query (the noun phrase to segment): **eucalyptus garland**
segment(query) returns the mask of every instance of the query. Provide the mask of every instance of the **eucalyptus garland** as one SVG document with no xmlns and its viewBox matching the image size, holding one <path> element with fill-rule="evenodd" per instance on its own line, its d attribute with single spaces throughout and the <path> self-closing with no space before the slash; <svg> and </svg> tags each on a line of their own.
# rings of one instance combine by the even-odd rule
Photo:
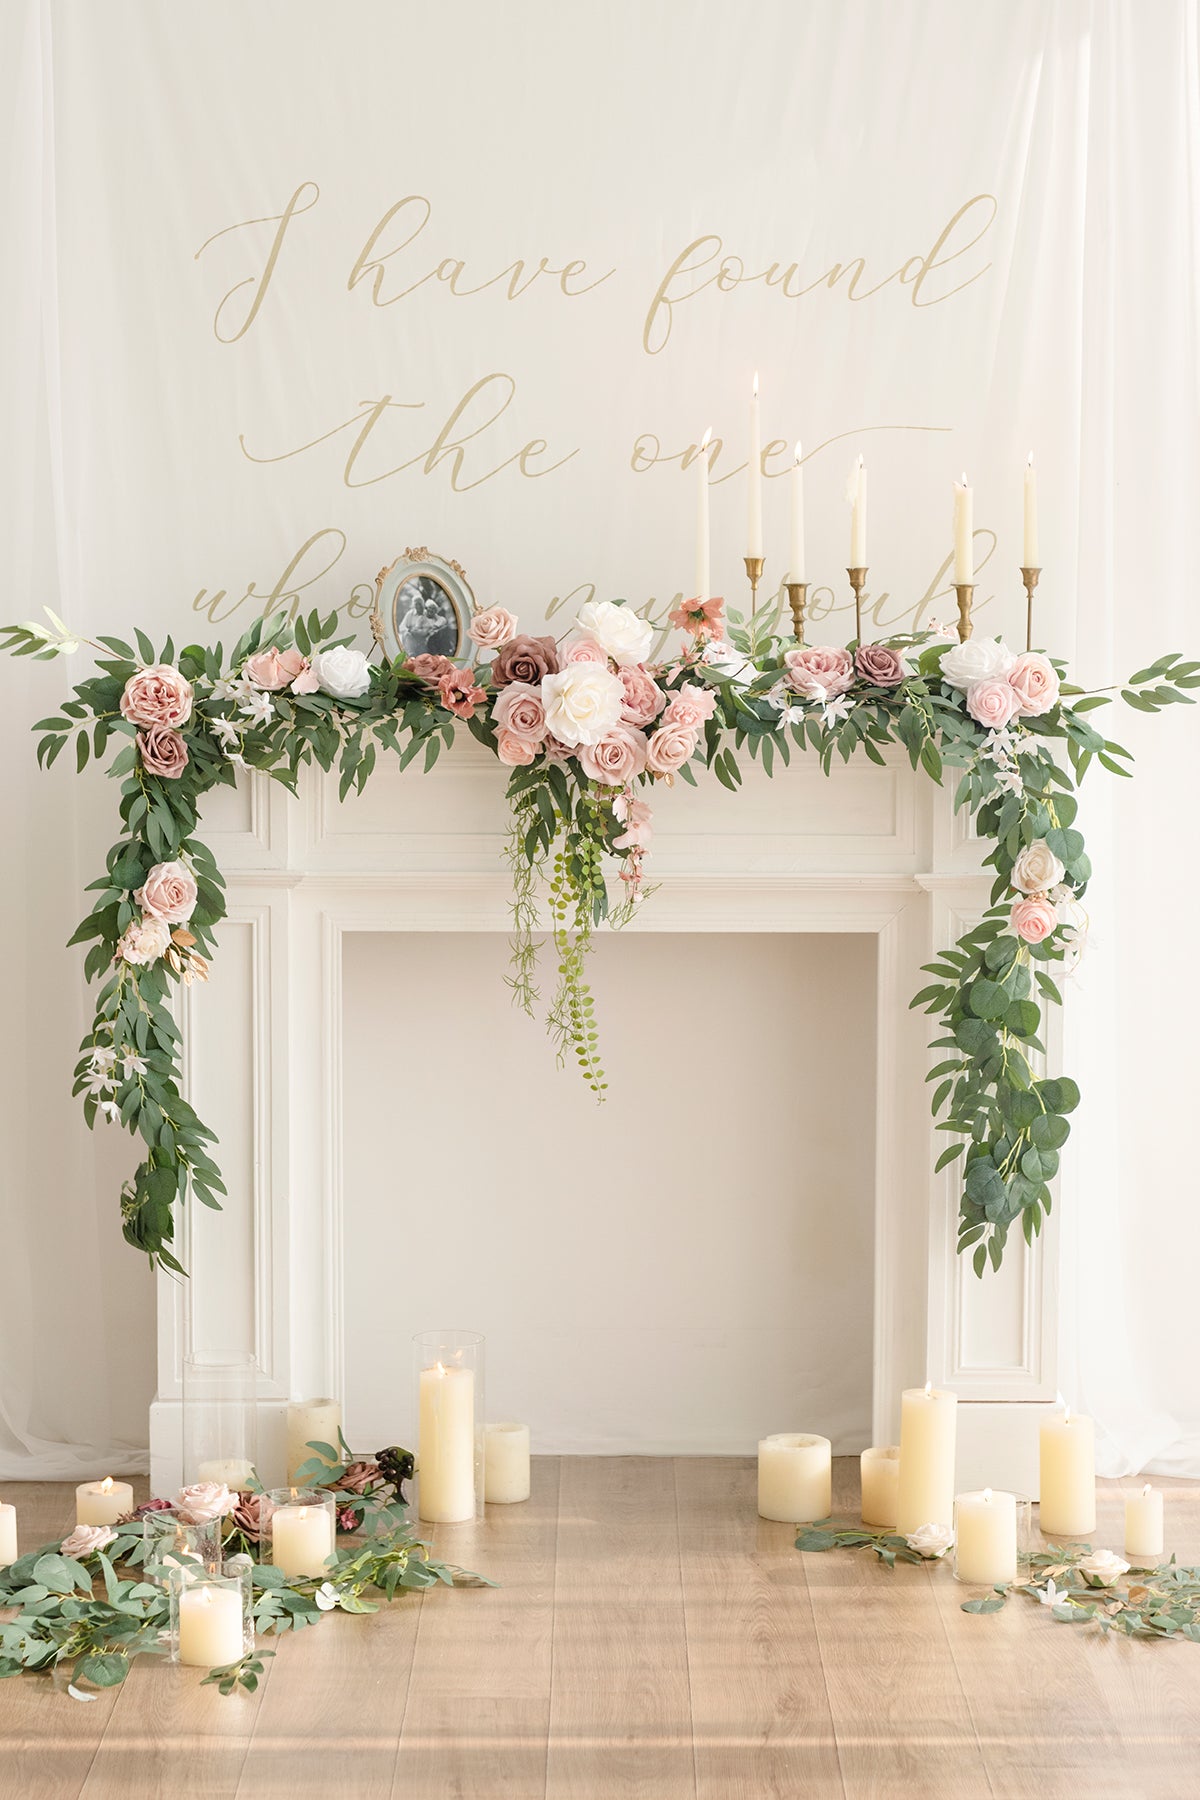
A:
<svg viewBox="0 0 1200 1800">
<path fill-rule="evenodd" d="M 121 1190 L 122 1227 L 127 1240 L 173 1271 L 174 1206 L 190 1194 L 218 1209 L 224 1188 L 208 1128 L 180 1092 L 180 1034 L 168 1004 L 175 985 L 205 979 L 225 901 L 221 872 L 197 832 L 203 795 L 253 769 L 295 791 L 304 765 L 339 771 L 339 797 L 362 791 L 382 755 L 430 771 L 462 725 L 507 767 L 514 927 L 510 984 L 517 1004 L 537 1007 L 538 932 L 548 916 L 556 977 L 546 1019 L 560 1059 L 573 1059 L 600 1101 L 607 1091 L 586 964 L 597 926 L 623 924 L 643 897 L 653 822 L 645 792 L 705 770 L 736 792 L 745 754 L 772 774 L 795 753 L 815 755 L 825 771 L 859 753 L 878 765 L 895 744 L 934 782 L 956 777 L 956 805 L 972 812 L 996 877 L 985 917 L 925 969 L 932 979 L 913 999 L 936 1020 L 933 1109 L 950 1140 L 935 1167 L 963 1159 L 959 1249 L 972 1251 L 976 1273 L 999 1264 L 1015 1224 L 1030 1242 L 1042 1227 L 1079 1090 L 1070 1077 L 1037 1074 L 1042 1013 L 1083 948 L 1090 864 L 1076 820 L 1075 788 L 1093 763 L 1127 776 L 1130 752 L 1097 731 L 1087 716 L 1114 696 L 1068 685 L 1063 664 L 983 638 L 960 644 L 943 627 L 850 647 L 800 645 L 780 629 L 779 607 L 745 623 L 715 600 L 685 602 L 671 616 L 683 647 L 655 651 L 653 627 L 622 602 L 589 602 L 564 640 L 522 633 L 513 614 L 494 606 L 474 615 L 469 661 L 429 655 L 372 664 L 339 633 L 337 615 L 259 618 L 231 649 L 102 637 L 92 645 L 99 670 L 36 726 L 39 763 L 48 768 L 72 743 L 77 770 L 115 750 L 107 772 L 118 782 L 120 830 L 72 943 L 88 945 L 84 977 L 100 984 L 74 1077 L 90 1127 L 99 1115 L 142 1139 L 147 1155 Z M 1119 692 L 1142 712 L 1191 699 L 1200 666 L 1172 653 L 1133 675 Z M 82 642 L 51 613 L 48 622 L 0 628 L 0 648 L 42 660 L 78 651 Z"/>
</svg>

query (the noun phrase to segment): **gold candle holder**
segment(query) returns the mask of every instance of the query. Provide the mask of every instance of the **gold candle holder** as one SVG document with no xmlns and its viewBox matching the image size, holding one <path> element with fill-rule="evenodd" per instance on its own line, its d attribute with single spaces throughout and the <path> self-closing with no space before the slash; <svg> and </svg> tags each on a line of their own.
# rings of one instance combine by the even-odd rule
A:
<svg viewBox="0 0 1200 1800">
<path fill-rule="evenodd" d="M 861 601 L 862 591 L 865 585 L 867 576 L 867 567 L 850 567 L 847 571 L 854 594 L 855 612 L 855 644 L 861 643 L 862 633 L 861 608 Z"/>
<path fill-rule="evenodd" d="M 795 640 L 798 646 L 804 646 L 804 628 L 808 586 L 808 582 L 786 582 L 785 587 L 792 615 Z"/>
<path fill-rule="evenodd" d="M 1027 651 L 1032 650 L 1032 627 L 1034 591 L 1038 583 L 1041 571 L 1040 566 L 1022 566 L 1020 571 L 1027 596 Z"/>
<path fill-rule="evenodd" d="M 756 613 L 758 584 L 762 577 L 765 565 L 765 558 L 761 556 L 756 557 L 746 556 L 744 560 L 746 573 L 750 583 L 752 600 L 751 606 L 752 614 Z"/>
<path fill-rule="evenodd" d="M 958 634 L 960 642 L 964 642 L 972 635 L 971 614 L 975 583 L 953 583 L 957 598 L 959 614 Z"/>
</svg>

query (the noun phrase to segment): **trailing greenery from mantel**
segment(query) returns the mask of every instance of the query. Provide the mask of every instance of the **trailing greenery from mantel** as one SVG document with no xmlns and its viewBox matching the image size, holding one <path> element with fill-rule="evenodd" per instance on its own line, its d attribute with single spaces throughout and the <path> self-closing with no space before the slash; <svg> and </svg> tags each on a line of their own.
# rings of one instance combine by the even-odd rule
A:
<svg viewBox="0 0 1200 1800">
<path fill-rule="evenodd" d="M 190 1194 L 216 1208 L 225 1189 L 212 1149 L 215 1137 L 180 1092 L 180 1035 L 168 1003 L 174 985 L 205 978 L 225 906 L 221 872 L 197 832 L 203 796 L 250 768 L 295 791 L 302 766 L 338 771 L 340 797 L 362 790 L 383 755 L 429 772 L 462 724 L 508 768 L 514 909 L 513 998 L 531 1013 L 537 1005 L 538 930 L 548 909 L 555 980 L 546 1018 L 561 1061 L 570 1056 L 600 1100 L 607 1089 L 586 962 L 596 927 L 624 922 L 642 897 L 653 827 L 648 791 L 706 770 L 736 792 L 747 755 L 772 775 L 796 753 L 815 755 L 826 773 L 858 753 L 878 764 L 894 743 L 935 783 L 953 773 L 957 806 L 972 812 L 996 877 L 987 915 L 925 969 L 931 979 L 913 999 L 936 1021 L 933 1110 L 949 1139 L 936 1168 L 962 1160 L 959 1250 L 971 1250 L 977 1274 L 1000 1263 L 1014 1225 L 1030 1240 L 1041 1230 L 1079 1090 L 1068 1076 L 1040 1074 L 1042 1012 L 1083 948 L 1090 863 L 1077 823 L 1076 787 L 1093 764 L 1127 776 L 1130 753 L 1098 732 L 1088 716 L 1113 696 L 1067 685 L 1062 663 L 982 638 L 958 644 L 941 628 L 861 646 L 801 646 L 779 631 L 777 610 L 746 623 L 712 601 L 684 603 L 673 616 L 683 647 L 652 657 L 653 628 L 622 603 L 589 602 L 565 639 L 528 634 L 499 606 L 475 613 L 467 660 L 428 656 L 373 664 L 337 634 L 337 616 L 258 619 L 231 649 L 100 637 L 96 672 L 36 727 L 39 763 L 48 768 L 71 745 L 77 770 L 115 750 L 108 772 L 119 783 L 119 832 L 72 943 L 88 944 L 84 976 L 100 985 L 74 1077 L 90 1127 L 100 1115 L 142 1139 L 147 1155 L 121 1189 L 122 1228 L 128 1241 L 174 1271 L 174 1206 Z M 1120 695 L 1142 712 L 1190 699 L 1200 666 L 1171 654 L 1132 676 Z M 49 624 L 0 628 L 0 648 L 41 660 L 75 652 L 81 644 L 53 614 Z M 614 905 L 608 878 L 615 870 L 624 891 Z"/>
</svg>

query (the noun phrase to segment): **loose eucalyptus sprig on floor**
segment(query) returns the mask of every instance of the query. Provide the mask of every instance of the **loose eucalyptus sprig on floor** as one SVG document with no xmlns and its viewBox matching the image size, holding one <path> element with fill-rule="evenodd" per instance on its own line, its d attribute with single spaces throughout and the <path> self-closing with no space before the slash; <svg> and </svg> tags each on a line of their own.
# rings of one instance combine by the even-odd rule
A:
<svg viewBox="0 0 1200 1800">
<path fill-rule="evenodd" d="M 886 1567 L 893 1568 L 897 1561 L 918 1564 L 926 1559 L 910 1548 L 905 1538 L 890 1530 L 872 1530 L 868 1527 L 827 1529 L 829 1521 L 799 1528 L 794 1547 L 801 1551 L 823 1552 L 837 1548 L 869 1548 Z"/>
</svg>

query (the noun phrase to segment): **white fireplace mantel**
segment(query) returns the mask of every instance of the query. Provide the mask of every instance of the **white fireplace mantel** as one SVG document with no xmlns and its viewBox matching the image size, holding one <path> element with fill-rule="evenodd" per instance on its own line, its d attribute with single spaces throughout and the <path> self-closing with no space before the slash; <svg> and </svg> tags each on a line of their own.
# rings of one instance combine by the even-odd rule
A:
<svg viewBox="0 0 1200 1800">
<path fill-rule="evenodd" d="M 460 743 L 428 774 L 378 769 L 364 794 L 338 804 L 336 777 L 310 773 L 297 800 L 259 776 L 210 798 L 202 828 L 228 878 L 229 918 L 220 931 L 221 979 L 185 995 L 186 1081 L 217 1131 L 231 1200 L 224 1215 L 189 1206 L 181 1227 L 180 1257 L 195 1276 L 188 1309 L 181 1283 L 160 1282 L 158 1393 L 150 1421 L 154 1492 L 168 1492 L 178 1477 L 181 1361 L 185 1348 L 254 1347 L 262 1370 L 260 1458 L 266 1476 L 278 1454 L 280 1410 L 288 1397 L 343 1390 L 346 1290 L 342 1181 L 342 947 L 348 932 L 507 932 L 510 925 L 503 770 L 479 746 Z M 960 1476 L 1036 1492 L 1036 1419 L 1056 1394 L 1056 1236 L 1053 1222 L 1031 1250 L 1014 1234 L 1001 1272 L 980 1282 L 954 1252 L 956 1172 L 931 1173 L 938 1149 L 925 1082 L 929 1020 L 908 1007 L 926 962 L 983 912 L 990 888 L 965 816 L 953 816 L 949 795 L 898 757 L 882 768 L 858 762 L 823 775 L 814 758 L 799 756 L 770 781 L 752 764 L 737 796 L 712 781 L 655 793 L 654 892 L 628 928 L 642 932 L 844 932 L 872 934 L 877 947 L 874 1441 L 895 1441 L 901 1388 L 931 1379 L 960 1395 Z"/>
</svg>

